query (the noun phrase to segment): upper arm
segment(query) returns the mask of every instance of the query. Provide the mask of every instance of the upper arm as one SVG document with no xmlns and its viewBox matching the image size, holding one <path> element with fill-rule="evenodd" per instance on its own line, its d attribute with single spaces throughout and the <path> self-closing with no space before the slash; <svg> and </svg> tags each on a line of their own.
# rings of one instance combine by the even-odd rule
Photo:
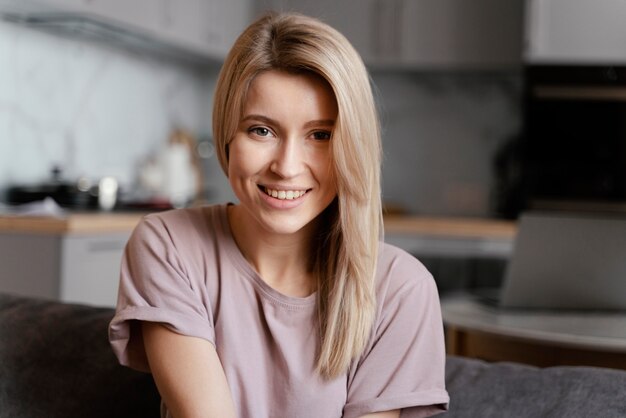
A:
<svg viewBox="0 0 626 418">
<path fill-rule="evenodd" d="M 180 237 L 195 237 L 190 232 L 191 227 L 179 219 L 185 214 L 170 213 L 167 222 L 163 219 L 149 215 L 137 225 L 126 246 L 121 265 L 119 292 L 116 314 L 110 325 L 109 336 L 113 350 L 122 364 L 143 371 L 149 371 L 140 325 L 144 321 L 168 324 L 169 329 L 179 334 L 201 338 L 210 342 L 215 341 L 213 311 L 210 297 L 217 281 L 205 281 L 204 271 L 198 271 L 194 260 L 198 259 L 193 249 L 201 246 L 199 241 L 190 238 L 186 240 Z M 208 277 L 217 277 L 217 271 L 208 271 Z"/>
<path fill-rule="evenodd" d="M 219 358 L 214 346 L 208 341 L 201 338 L 185 336 L 175 333 L 159 323 L 142 322 L 142 332 L 146 354 L 150 368 L 159 391 L 167 407 L 175 418 L 208 417 L 235 417 L 235 409 L 225 375 Z"/>
</svg>

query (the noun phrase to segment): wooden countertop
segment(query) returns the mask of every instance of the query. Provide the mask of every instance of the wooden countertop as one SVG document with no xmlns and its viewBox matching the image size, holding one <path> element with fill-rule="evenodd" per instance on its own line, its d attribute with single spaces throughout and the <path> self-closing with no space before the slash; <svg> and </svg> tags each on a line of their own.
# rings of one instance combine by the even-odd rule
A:
<svg viewBox="0 0 626 418">
<path fill-rule="evenodd" d="M 114 213 L 73 213 L 63 217 L 47 217 L 0 215 L 0 233 L 68 234 L 80 234 L 130 232 L 145 213 Z M 384 217 L 385 231 L 386 235 L 414 235 L 459 238 L 513 239 L 516 232 L 516 223 L 511 221 L 467 218 L 447 218 L 392 215 Z"/>
<path fill-rule="evenodd" d="M 0 233 L 23 233 L 60 235 L 67 234 L 90 234 L 130 232 L 140 220 L 144 213 L 73 213 L 64 217 L 0 215 Z"/>
<path fill-rule="evenodd" d="M 515 236 L 517 229 L 516 222 L 503 220 L 479 218 L 454 218 L 434 217 L 406 216 L 395 215 L 391 216 L 385 216 L 384 220 L 385 232 L 388 235 L 392 234 L 405 235 L 421 235 L 442 237 L 465 238 L 506 239 L 512 240 Z"/>
</svg>

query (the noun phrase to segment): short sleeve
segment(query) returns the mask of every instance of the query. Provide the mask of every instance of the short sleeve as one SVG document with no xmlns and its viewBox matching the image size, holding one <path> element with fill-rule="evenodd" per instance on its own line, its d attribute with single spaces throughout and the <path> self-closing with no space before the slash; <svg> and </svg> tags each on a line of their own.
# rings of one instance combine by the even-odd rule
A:
<svg viewBox="0 0 626 418">
<path fill-rule="evenodd" d="M 378 318 L 368 347 L 358 363 L 352 367 L 349 374 L 347 402 L 344 409 L 344 418 L 353 418 L 369 413 L 398 409 L 402 410 L 401 416 L 414 418 L 430 416 L 446 410 L 449 400 L 445 387 L 445 349 L 442 318 L 437 290 L 433 278 L 423 265 L 408 254 L 387 245 L 387 252 L 393 249 L 395 254 L 392 260 L 383 266 L 382 277 L 378 290 L 379 300 Z"/>
<path fill-rule="evenodd" d="M 113 349 L 121 364 L 143 371 L 149 371 L 139 321 L 161 322 L 173 331 L 183 335 L 203 338 L 215 344 L 213 321 L 211 310 L 196 283 L 190 278 L 189 265 L 182 256 L 184 244 L 184 240 L 174 238 L 186 234 L 176 229 L 177 235 L 173 235 L 174 230 L 180 226 L 169 225 L 161 218 L 149 214 L 138 224 L 127 243 L 122 261 L 117 308 L 116 313 L 109 327 L 109 339 Z"/>
</svg>

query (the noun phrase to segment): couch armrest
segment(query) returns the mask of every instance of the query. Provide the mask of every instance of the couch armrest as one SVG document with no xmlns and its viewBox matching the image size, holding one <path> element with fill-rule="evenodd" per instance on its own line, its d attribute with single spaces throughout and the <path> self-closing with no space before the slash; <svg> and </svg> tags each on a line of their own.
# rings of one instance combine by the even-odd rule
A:
<svg viewBox="0 0 626 418">
<path fill-rule="evenodd" d="M 92 418 L 129 417 L 158 417 L 160 399 L 151 375 L 134 371 L 119 365 L 108 343 L 107 327 L 114 314 L 112 309 L 60 303 L 0 294 L 0 418 L 17 417 L 46 417 L 55 418 L 88 417 Z"/>
</svg>

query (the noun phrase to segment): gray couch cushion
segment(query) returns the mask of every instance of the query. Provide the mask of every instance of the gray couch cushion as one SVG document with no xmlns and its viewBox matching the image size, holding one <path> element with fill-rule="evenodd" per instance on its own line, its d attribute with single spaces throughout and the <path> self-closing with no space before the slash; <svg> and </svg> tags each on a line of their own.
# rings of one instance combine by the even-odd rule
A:
<svg viewBox="0 0 626 418">
<path fill-rule="evenodd" d="M 445 418 L 460 417 L 551 417 L 584 418 L 594 417 L 611 418 L 626 418 L 626 371 L 588 367 L 556 367 L 542 368 L 510 363 L 488 363 L 481 361 L 449 356 L 446 365 L 446 380 L 451 399 L 449 411 Z"/>
<path fill-rule="evenodd" d="M 119 365 L 109 346 L 107 335 L 107 326 L 113 315 L 113 310 L 22 298 L 0 294 L 0 418 L 64 418 L 159 417 L 159 396 L 150 375 L 133 371 Z"/>
</svg>

